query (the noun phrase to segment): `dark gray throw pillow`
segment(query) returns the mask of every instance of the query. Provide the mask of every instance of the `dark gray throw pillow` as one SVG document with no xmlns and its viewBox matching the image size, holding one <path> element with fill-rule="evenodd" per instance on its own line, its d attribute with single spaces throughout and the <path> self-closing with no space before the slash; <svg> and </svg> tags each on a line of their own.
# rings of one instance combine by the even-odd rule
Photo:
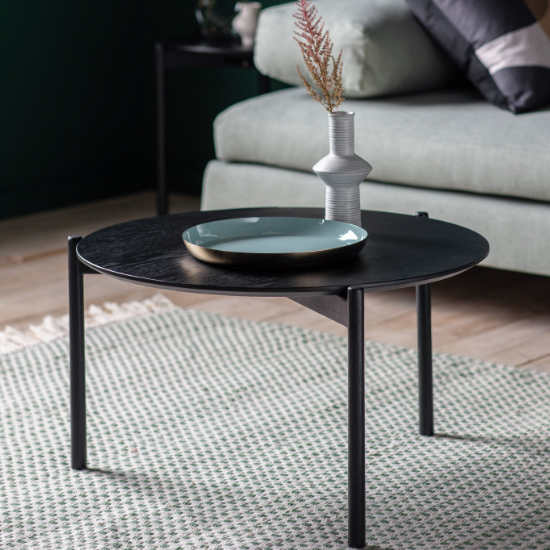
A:
<svg viewBox="0 0 550 550">
<path fill-rule="evenodd" d="M 498 106 L 516 113 L 522 113 L 550 103 L 550 0 L 407 0 L 415 15 L 460 67 L 463 72 L 489 101 Z"/>
</svg>

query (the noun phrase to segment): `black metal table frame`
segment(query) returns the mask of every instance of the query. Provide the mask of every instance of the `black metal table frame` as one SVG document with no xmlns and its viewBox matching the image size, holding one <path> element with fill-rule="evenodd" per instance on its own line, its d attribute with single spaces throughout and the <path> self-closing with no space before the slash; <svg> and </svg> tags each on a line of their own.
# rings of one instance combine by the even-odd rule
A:
<svg viewBox="0 0 550 550">
<path fill-rule="evenodd" d="M 349 286 L 346 296 L 332 295 L 322 296 L 290 297 L 295 301 L 347 327 L 348 333 L 348 545 L 352 548 L 364 548 L 366 541 L 365 477 L 365 429 L 364 288 Z M 82 237 L 72 235 L 68 240 L 69 301 L 70 337 L 70 402 L 71 424 L 71 467 L 80 470 L 87 468 L 85 380 L 84 309 L 84 274 L 100 274 L 81 262 L 77 255 L 77 246 Z M 431 298 L 430 283 L 416 285 L 418 337 L 419 415 L 419 431 L 421 435 L 430 436 L 434 435 L 433 404 Z M 418 216 L 427 217 L 427 213 L 419 212 Z"/>
<path fill-rule="evenodd" d="M 233 50 L 224 48 L 223 44 L 218 46 L 207 46 L 201 47 L 173 42 L 155 44 L 155 73 L 156 107 L 157 159 L 157 215 L 168 215 L 167 164 L 166 141 L 166 74 L 168 70 L 202 67 L 227 66 L 241 67 L 255 69 L 252 50 Z M 270 78 L 258 72 L 260 95 L 270 91 Z"/>
</svg>

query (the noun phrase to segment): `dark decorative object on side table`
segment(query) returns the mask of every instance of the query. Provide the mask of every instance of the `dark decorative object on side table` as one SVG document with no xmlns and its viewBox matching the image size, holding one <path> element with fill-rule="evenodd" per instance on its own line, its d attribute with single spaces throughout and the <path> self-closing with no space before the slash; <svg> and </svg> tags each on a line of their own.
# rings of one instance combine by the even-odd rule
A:
<svg viewBox="0 0 550 550">
<path fill-rule="evenodd" d="M 232 29 L 232 21 L 236 15 L 234 6 L 221 3 L 216 0 L 199 0 L 195 10 L 195 14 L 200 27 L 200 31 L 203 38 L 210 42 L 233 40 Z"/>
</svg>

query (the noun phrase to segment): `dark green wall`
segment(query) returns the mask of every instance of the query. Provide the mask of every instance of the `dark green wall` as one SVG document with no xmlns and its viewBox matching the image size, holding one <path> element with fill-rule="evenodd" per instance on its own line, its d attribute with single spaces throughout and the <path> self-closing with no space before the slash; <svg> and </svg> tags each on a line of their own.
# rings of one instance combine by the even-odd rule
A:
<svg viewBox="0 0 550 550">
<path fill-rule="evenodd" d="M 207 162 L 215 156 L 214 151 L 212 127 L 215 116 L 230 105 L 256 95 L 258 88 L 258 77 L 255 71 L 246 69 L 223 67 L 176 71 L 168 73 L 167 88 L 168 92 L 167 113 L 168 157 L 169 161 L 168 179 L 171 189 L 184 192 L 199 193 L 204 169 Z M 153 43 L 196 31 L 194 13 L 196 0 L 186 0 L 182 2 L 165 5 L 161 9 L 156 4 L 149 18 L 150 23 L 147 28 L 147 65 L 152 68 Z M 235 0 L 216 0 L 225 10 L 235 5 Z M 280 4 L 289 0 L 263 0 L 264 7 Z M 153 81 L 148 79 L 148 96 L 150 103 L 154 99 L 152 87 Z M 149 121 L 150 133 L 154 132 L 153 120 L 154 110 L 148 110 L 151 116 Z M 272 89 L 278 89 L 285 86 L 280 83 L 272 81 Z"/>
<path fill-rule="evenodd" d="M 194 32 L 194 0 L 159 2 L 152 0 L 81 0 L 75 3 L 64 0 L 3 0 L 0 11 L 0 218 L 154 187 L 154 124 L 153 43 Z M 231 104 L 256 94 L 257 75 L 245 69 L 197 69 L 171 74 L 169 82 L 169 179 L 172 190 L 198 193 L 204 164 L 213 156 L 212 123 L 216 114 Z M 282 3 L 276 0 L 265 0 L 264 6 Z"/>
<path fill-rule="evenodd" d="M 145 107 L 143 88 L 144 69 L 143 12 L 139 5 L 129 0 L 81 0 L 75 3 L 64 0 L 3 0 L 0 10 L 0 197 L 0 216 L 12 215 L 103 196 L 132 189 L 140 171 L 134 160 L 144 145 L 142 114 Z M 138 187 L 146 183 L 139 180 Z"/>
</svg>

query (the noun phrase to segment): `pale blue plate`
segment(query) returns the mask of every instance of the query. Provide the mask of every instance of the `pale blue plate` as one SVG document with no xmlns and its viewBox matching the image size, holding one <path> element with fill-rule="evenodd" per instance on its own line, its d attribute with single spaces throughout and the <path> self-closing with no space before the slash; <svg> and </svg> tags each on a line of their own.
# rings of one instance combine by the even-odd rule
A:
<svg viewBox="0 0 550 550">
<path fill-rule="evenodd" d="M 274 266 L 283 267 L 321 264 L 335 260 L 349 258 L 359 253 L 365 244 L 367 233 L 364 229 L 352 224 L 321 219 L 286 217 L 254 217 L 219 220 L 198 225 L 188 229 L 182 234 L 185 245 L 191 253 L 200 260 L 215 264 L 234 265 Z"/>
</svg>

